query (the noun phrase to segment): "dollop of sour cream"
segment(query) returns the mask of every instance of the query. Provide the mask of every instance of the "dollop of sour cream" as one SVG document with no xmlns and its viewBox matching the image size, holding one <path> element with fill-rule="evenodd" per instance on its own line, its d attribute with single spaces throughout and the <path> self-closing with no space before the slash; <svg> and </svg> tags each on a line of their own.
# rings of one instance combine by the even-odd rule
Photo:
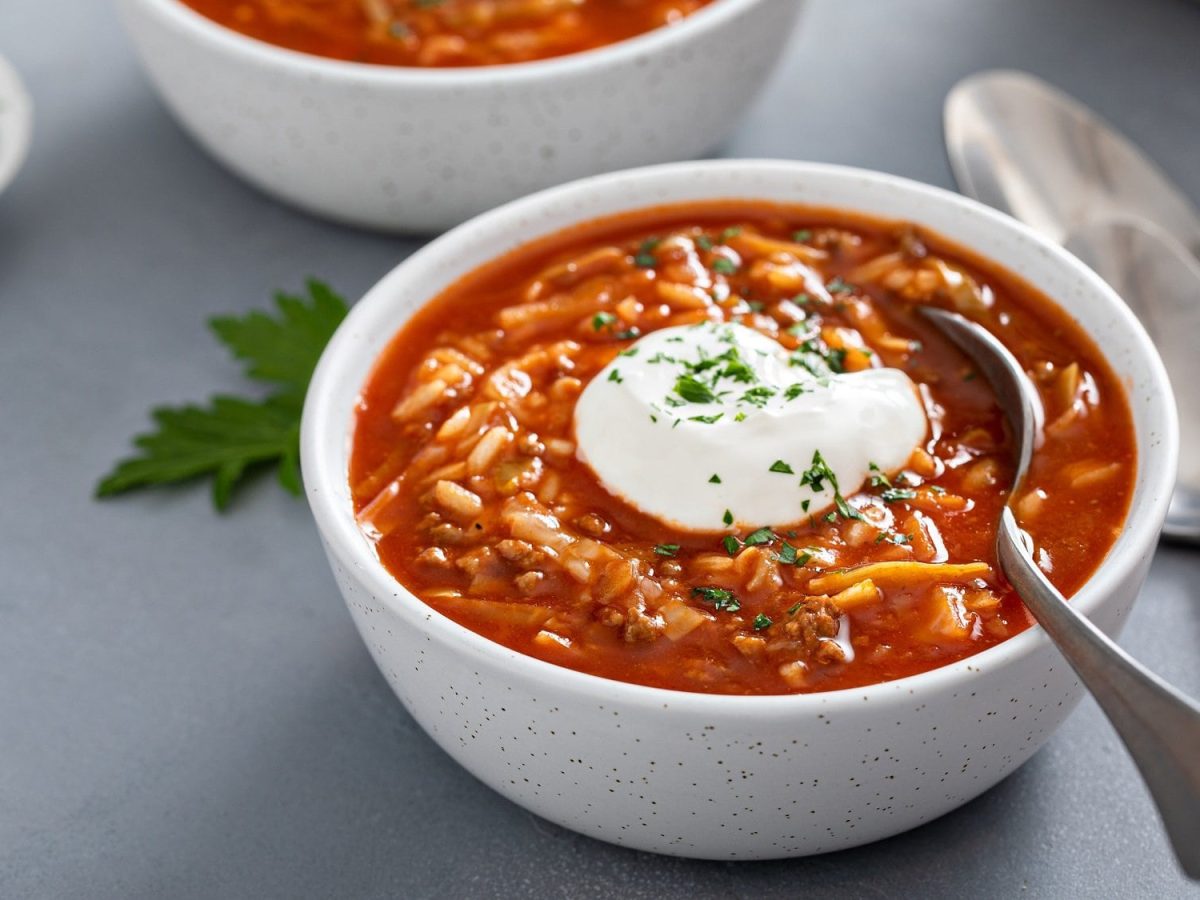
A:
<svg viewBox="0 0 1200 900">
<path fill-rule="evenodd" d="M 769 337 L 739 324 L 706 324 L 666 328 L 648 334 L 619 355 L 589 383 L 577 402 L 574 418 L 578 457 L 593 470 L 605 488 L 646 514 L 684 531 L 716 531 L 796 523 L 824 513 L 878 472 L 892 474 L 902 468 L 929 431 L 924 409 L 914 383 L 899 369 L 875 368 L 853 373 L 834 373 L 786 349 Z"/>
</svg>

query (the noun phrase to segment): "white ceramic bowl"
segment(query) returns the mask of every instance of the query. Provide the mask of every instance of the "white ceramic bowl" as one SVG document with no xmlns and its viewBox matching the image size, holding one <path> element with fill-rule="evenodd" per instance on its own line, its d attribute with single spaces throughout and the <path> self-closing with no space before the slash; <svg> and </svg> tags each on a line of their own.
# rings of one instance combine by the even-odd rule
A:
<svg viewBox="0 0 1200 900">
<path fill-rule="evenodd" d="M 0 191 L 4 190 L 17 174 L 27 154 L 32 135 L 33 121 L 32 102 L 18 74 L 4 58 L 0 56 Z"/>
<path fill-rule="evenodd" d="M 801 0 L 720 0 L 676 24 L 606 47 L 549 60 L 484 68 L 426 69 L 357 64 L 303 54 L 254 40 L 215 24 L 176 0 L 119 0 L 123 18 L 150 75 L 170 110 L 196 139 L 224 164 L 262 190 L 312 213 L 354 225 L 397 231 L 439 231 L 502 202 L 563 181 L 631 166 L 689 158 L 704 154 L 726 137 L 772 69 L 790 34 Z"/>
<path fill-rule="evenodd" d="M 1147 572 L 1174 482 L 1178 436 L 1171 391 L 1162 364 L 1141 326 L 1113 291 L 1081 262 L 1012 219 L 957 195 L 892 176 L 841 167 L 772 161 L 675 164 L 597 177 L 541 193 L 483 215 L 433 242 L 397 267 L 358 303 L 329 345 L 316 371 L 304 413 L 301 456 L 307 493 L 339 587 L 371 654 L 403 703 L 427 732 L 464 767 L 505 796 L 556 823 L 598 838 L 643 850 L 716 859 L 750 859 L 801 855 L 845 848 L 894 834 L 941 815 L 988 789 L 1031 756 L 1068 714 L 1083 689 L 1039 627 L 972 657 L 920 675 L 859 689 L 805 695 L 744 697 L 681 693 L 604 680 L 524 656 L 470 632 L 421 603 L 391 577 L 356 524 L 347 483 L 349 435 L 356 398 L 380 351 L 414 310 L 466 272 L 530 239 L 578 222 L 647 205 L 718 198 L 754 198 L 843 208 L 916 222 L 962 243 L 1026 277 L 1076 317 L 1106 353 L 1130 392 L 1140 467 L 1128 523 L 1110 555 L 1072 601 L 1110 634 L 1120 630 Z"/>
</svg>

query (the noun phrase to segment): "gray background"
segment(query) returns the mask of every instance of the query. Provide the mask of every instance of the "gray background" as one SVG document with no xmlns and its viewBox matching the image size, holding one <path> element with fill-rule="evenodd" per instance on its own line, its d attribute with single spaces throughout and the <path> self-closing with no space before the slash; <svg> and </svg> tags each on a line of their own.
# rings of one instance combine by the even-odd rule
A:
<svg viewBox="0 0 1200 900">
<path fill-rule="evenodd" d="M 241 387 L 237 372 L 205 332 L 206 316 L 262 306 L 274 288 L 298 288 L 304 275 L 318 274 L 354 299 L 418 244 L 325 225 L 269 201 L 218 169 L 173 125 L 141 76 L 108 4 L 91 0 L 2 0 L 0 49 L 25 75 L 37 105 L 37 134 L 27 166 L 0 207 L 0 897 L 595 896 L 659 897 L 841 895 L 1197 896 L 1176 871 L 1137 776 L 1090 699 L 1032 761 L 984 797 L 930 825 L 878 845 L 807 860 L 758 864 L 718 864 L 653 857 L 593 842 L 544 823 L 498 797 L 451 762 L 408 718 L 377 673 L 338 598 L 306 507 L 264 481 L 244 495 L 227 517 L 212 514 L 204 488 L 184 488 L 97 504 L 89 496 L 94 481 L 144 425 L 147 407 Z M 1200 200 L 1200 7 L 1177 0 L 920 0 L 892 2 L 816 0 L 772 86 L 751 109 L 725 154 L 826 160 L 869 166 L 950 187 L 940 132 L 940 102 L 954 81 L 973 70 L 1000 65 L 1026 68 L 1064 86 L 1132 135 Z M 1181 687 L 1200 694 L 1199 556 L 1163 548 L 1123 643 Z"/>
</svg>

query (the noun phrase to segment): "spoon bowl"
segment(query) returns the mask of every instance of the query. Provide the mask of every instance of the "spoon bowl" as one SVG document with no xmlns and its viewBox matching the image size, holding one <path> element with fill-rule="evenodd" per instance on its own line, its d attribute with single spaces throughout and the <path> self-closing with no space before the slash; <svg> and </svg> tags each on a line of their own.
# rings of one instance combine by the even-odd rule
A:
<svg viewBox="0 0 1200 900">
<path fill-rule="evenodd" d="M 1079 102 L 1041 80 L 1024 72 L 997 70 L 977 73 L 956 84 L 945 101 L 945 138 L 951 166 L 962 192 L 1016 217 L 1053 240 L 1063 243 L 1114 287 L 1150 332 L 1181 400 L 1178 408 L 1184 448 L 1200 447 L 1200 402 L 1192 394 L 1200 383 L 1200 359 L 1195 350 L 1200 324 L 1200 216 L 1187 198 L 1139 148 Z M 1162 535 L 1171 540 L 1200 545 L 1200 453 L 1183 453 L 1178 482 Z"/>
</svg>

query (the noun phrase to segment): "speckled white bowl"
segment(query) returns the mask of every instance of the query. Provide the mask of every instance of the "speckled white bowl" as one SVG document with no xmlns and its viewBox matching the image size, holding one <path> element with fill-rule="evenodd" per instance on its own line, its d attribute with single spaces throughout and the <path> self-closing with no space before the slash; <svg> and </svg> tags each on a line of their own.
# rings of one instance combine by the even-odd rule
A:
<svg viewBox="0 0 1200 900">
<path fill-rule="evenodd" d="M 713 198 L 750 198 L 837 207 L 914 221 L 955 239 L 1021 274 L 1061 303 L 1102 346 L 1130 391 L 1141 463 L 1129 523 L 1109 556 L 1073 601 L 1111 634 L 1120 630 L 1146 574 L 1174 482 L 1178 436 L 1171 391 L 1160 360 L 1142 328 L 1113 291 L 1071 255 L 1006 216 L 954 194 L 891 176 L 834 166 L 770 161 L 730 161 L 663 166 L 588 179 L 512 203 L 457 228 L 400 264 L 359 302 L 329 345 L 315 374 L 303 416 L 302 459 L 307 494 L 340 589 L 371 654 L 407 709 L 451 756 L 501 794 L 556 823 L 598 838 L 642 850 L 715 859 L 755 859 L 809 854 L 849 847 L 901 832 L 955 808 L 998 782 L 1036 752 L 1081 696 L 1081 686 L 1039 627 L 973 657 L 921 675 L 860 689 L 797 696 L 735 697 L 674 692 L 609 681 L 525 657 L 468 631 L 419 602 L 390 576 L 355 523 L 347 481 L 349 433 L 356 399 L 377 355 L 413 310 L 468 271 L 528 240 L 585 220 L 647 205 Z"/>
<path fill-rule="evenodd" d="M 32 102 L 18 74 L 4 58 L 0 56 L 0 191 L 4 190 L 15 177 L 27 154 L 32 135 L 33 123 Z"/>
<path fill-rule="evenodd" d="M 502 202 L 564 181 L 626 167 L 696 157 L 725 139 L 772 69 L 791 33 L 801 0 L 719 0 L 677 24 L 595 50 L 544 61 L 482 68 L 426 69 L 357 64 L 316 57 L 253 40 L 213 23 L 176 0 L 119 0 L 123 18 L 148 72 L 169 108 L 189 132 L 220 161 L 260 189 L 316 215 L 359 226 L 404 232 L 437 232 Z"/>
</svg>

